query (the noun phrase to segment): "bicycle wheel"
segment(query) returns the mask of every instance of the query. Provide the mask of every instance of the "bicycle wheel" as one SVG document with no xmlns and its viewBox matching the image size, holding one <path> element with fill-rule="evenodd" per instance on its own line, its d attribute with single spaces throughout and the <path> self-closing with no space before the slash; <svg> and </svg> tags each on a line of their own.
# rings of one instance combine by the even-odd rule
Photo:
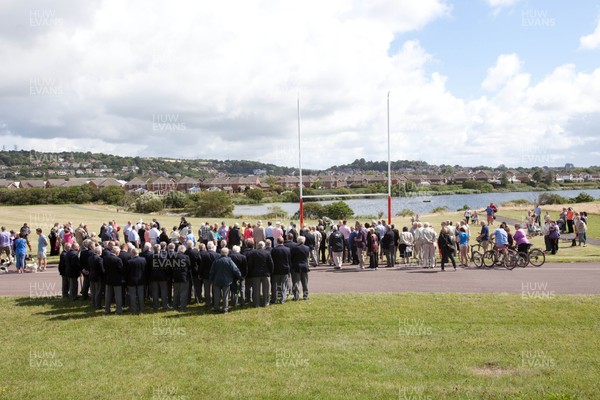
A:
<svg viewBox="0 0 600 400">
<path fill-rule="evenodd" d="M 538 267 L 542 266 L 545 262 L 545 254 L 539 249 L 534 249 L 529 252 L 529 261 L 533 266 Z"/>
<path fill-rule="evenodd" d="M 495 253 L 491 250 L 487 250 L 483 255 L 483 265 L 486 267 L 493 267 L 496 261 Z"/>
<path fill-rule="evenodd" d="M 519 252 L 517 256 L 518 257 L 517 261 L 517 265 L 520 267 L 524 268 L 525 267 L 529 264 L 528 253 L 523 252 Z"/>
<path fill-rule="evenodd" d="M 484 259 L 483 261 L 483 256 L 480 252 L 476 251 L 472 253 L 472 255 L 471 260 L 477 268 L 481 268 L 483 265 Z"/>
<path fill-rule="evenodd" d="M 503 264 L 506 269 L 510 270 L 514 269 L 517 265 L 518 261 L 518 256 L 515 250 L 508 250 L 507 254 L 504 255 L 503 260 Z"/>
</svg>

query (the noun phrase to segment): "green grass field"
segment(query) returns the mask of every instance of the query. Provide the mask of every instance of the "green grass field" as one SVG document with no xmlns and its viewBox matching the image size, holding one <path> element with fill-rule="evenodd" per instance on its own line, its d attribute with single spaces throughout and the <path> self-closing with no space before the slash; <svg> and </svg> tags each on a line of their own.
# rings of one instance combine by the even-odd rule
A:
<svg viewBox="0 0 600 400">
<path fill-rule="evenodd" d="M 167 312 L 117 316 L 90 311 L 87 305 L 54 299 L 0 298 L 0 319 L 3 323 L 3 352 L 0 367 L 4 372 L 0 388 L 0 399 L 215 399 L 238 398 L 293 399 L 600 399 L 598 376 L 600 368 L 600 296 L 555 296 L 540 291 L 540 298 L 528 299 L 515 295 L 416 294 L 314 295 L 311 300 L 265 308 L 236 310 L 227 315 L 212 315 L 199 306 L 192 306 L 188 313 Z"/>
</svg>

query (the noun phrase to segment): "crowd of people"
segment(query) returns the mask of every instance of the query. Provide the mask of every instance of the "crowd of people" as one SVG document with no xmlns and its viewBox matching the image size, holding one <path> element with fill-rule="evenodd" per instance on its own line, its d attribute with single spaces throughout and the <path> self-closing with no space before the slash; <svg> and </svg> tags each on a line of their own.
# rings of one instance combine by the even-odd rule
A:
<svg viewBox="0 0 600 400">
<path fill-rule="evenodd" d="M 186 309 L 191 302 L 202 303 L 216 311 L 228 312 L 230 304 L 235 307 L 250 304 L 256 307 L 285 302 L 291 295 L 296 300 L 309 298 L 308 273 L 312 267 L 323 265 L 341 269 L 345 264 L 357 269 L 378 269 L 383 263 L 387 268 L 412 264 L 434 269 L 437 259 L 442 272 L 449 262 L 455 270 L 458 265 L 468 267 L 472 224 L 481 225 L 475 238 L 486 251 L 490 243 L 500 249 L 511 247 L 524 252 L 531 245 L 528 238 L 537 232 L 544 235 L 547 253 L 556 254 L 561 232 L 574 232 L 581 246 L 586 244 L 587 215 L 566 208 L 555 222 L 548 213 L 542 218 L 539 205 L 526 216 L 524 226 L 515 223 L 513 232 L 506 222 L 490 231 L 495 222 L 497 207 L 491 203 L 484 211 L 487 220 L 478 221 L 477 210 L 465 210 L 463 219 L 456 223 L 443 221 L 438 232 L 431 224 L 413 219 L 412 225 L 399 229 L 383 220 L 350 224 L 344 220 L 328 226 L 322 219 L 314 226 L 305 225 L 299 228 L 293 223 L 286 227 L 279 222 L 233 225 L 203 223 L 197 230 L 182 216 L 178 226 L 173 226 L 170 232 L 155 219 L 148 223 L 128 221 L 123 228 L 113 220 L 102 224 L 98 235 L 89 232 L 87 225 L 55 224 L 47 236 L 37 227 L 37 264 L 41 272 L 46 270 L 46 254 L 60 255 L 59 272 L 62 277 L 62 296 L 73 300 L 90 299 L 94 308 L 103 308 L 109 313 L 114 302 L 117 313 L 122 313 L 124 304 L 134 313 L 144 311 L 145 299 L 150 298 L 153 309 Z M 26 222 L 17 233 L 2 226 L 0 234 L 0 253 L 5 265 L 11 265 L 14 258 L 18 273 L 24 272 L 28 248 L 31 253 L 30 228 Z"/>
</svg>

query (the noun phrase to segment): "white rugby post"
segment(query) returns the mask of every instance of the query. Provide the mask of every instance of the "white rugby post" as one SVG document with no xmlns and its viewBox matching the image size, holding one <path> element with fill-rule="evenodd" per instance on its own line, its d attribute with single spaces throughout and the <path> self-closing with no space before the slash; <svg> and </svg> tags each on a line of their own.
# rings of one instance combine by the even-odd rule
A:
<svg viewBox="0 0 600 400">
<path fill-rule="evenodd" d="M 302 172 L 301 137 L 300 114 L 300 106 L 299 95 L 298 93 L 297 104 L 298 140 L 299 169 L 299 204 L 300 224 L 300 228 L 302 228 L 304 222 L 303 203 L 303 189 Z"/>
<path fill-rule="evenodd" d="M 391 224 L 392 216 L 392 208 L 391 185 L 391 156 L 390 133 L 390 91 L 388 91 L 387 96 L 387 125 L 388 157 L 388 224 Z"/>
<path fill-rule="evenodd" d="M 388 224 L 391 224 L 392 217 L 391 176 L 391 143 L 390 126 L 389 103 L 389 99 L 390 91 L 387 92 L 387 132 L 388 154 L 388 189 L 387 193 L 348 194 L 334 194 L 312 195 L 303 196 L 302 165 L 301 140 L 300 100 L 298 95 L 297 102 L 298 148 L 299 176 L 299 203 L 300 225 L 301 227 L 304 223 L 304 215 L 303 202 L 304 198 L 336 198 L 359 197 L 383 197 L 387 196 L 388 200 L 387 208 L 388 214 Z"/>
</svg>

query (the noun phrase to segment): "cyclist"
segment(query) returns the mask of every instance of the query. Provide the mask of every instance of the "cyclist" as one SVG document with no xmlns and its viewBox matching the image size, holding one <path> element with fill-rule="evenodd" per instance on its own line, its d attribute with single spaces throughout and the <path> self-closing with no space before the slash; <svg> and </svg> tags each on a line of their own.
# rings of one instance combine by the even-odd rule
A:
<svg viewBox="0 0 600 400">
<path fill-rule="evenodd" d="M 527 253 L 530 246 L 530 243 L 525 232 L 521 227 L 522 226 L 518 223 L 517 222 L 514 226 L 515 228 L 515 232 L 513 236 L 513 238 L 517 246 L 517 251 L 520 253 Z"/>
<path fill-rule="evenodd" d="M 494 244 L 494 249 L 506 255 L 508 254 L 508 235 L 504 228 L 504 224 L 502 224 L 497 229 L 496 228 L 491 236 L 494 241 L 495 245 Z"/>
<path fill-rule="evenodd" d="M 489 228 L 484 221 L 480 221 L 481 229 L 480 233 L 478 237 L 478 242 L 479 240 L 484 251 L 486 251 L 488 247 L 489 241 Z"/>
</svg>

